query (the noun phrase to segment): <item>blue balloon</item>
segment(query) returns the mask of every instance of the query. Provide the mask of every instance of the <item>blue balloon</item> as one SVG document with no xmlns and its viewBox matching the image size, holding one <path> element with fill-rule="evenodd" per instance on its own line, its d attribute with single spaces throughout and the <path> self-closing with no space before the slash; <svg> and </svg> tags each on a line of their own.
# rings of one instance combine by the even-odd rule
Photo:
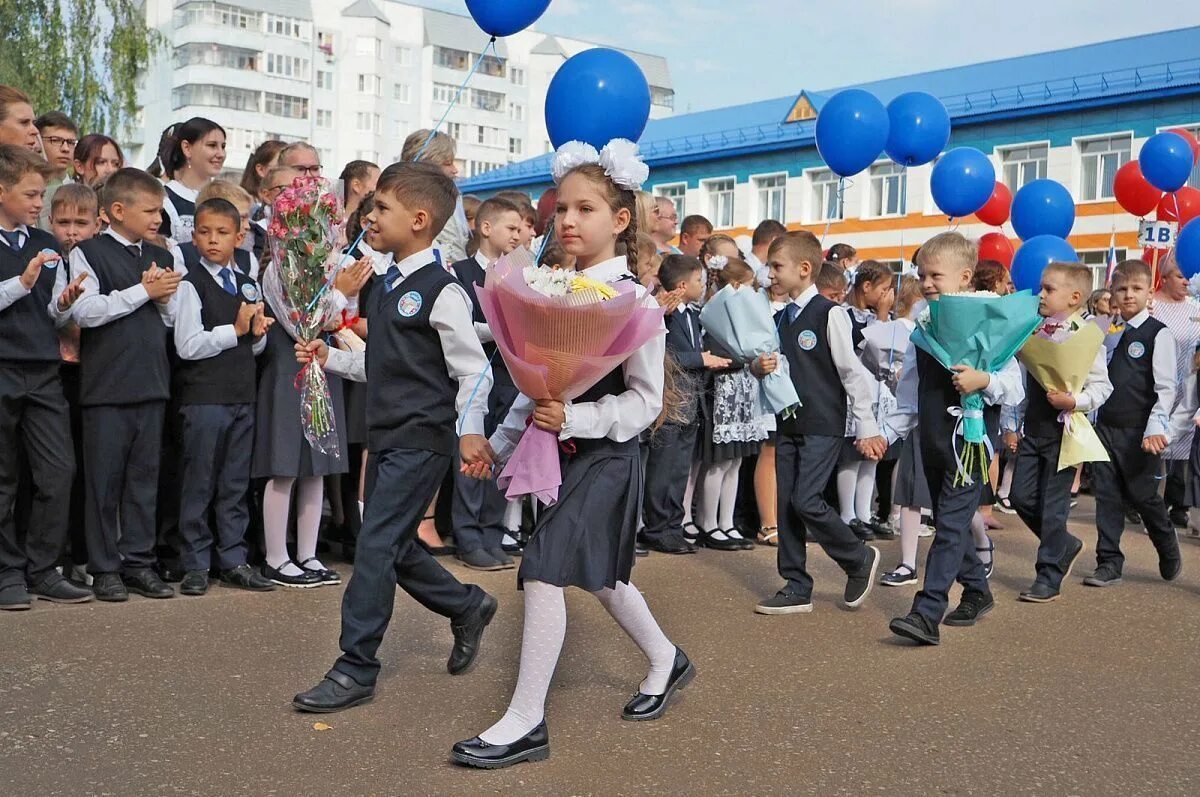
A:
<svg viewBox="0 0 1200 797">
<path fill-rule="evenodd" d="M 865 91 L 858 89 L 840 91 L 826 102 L 818 114 L 815 127 L 816 145 L 821 156 L 832 171 L 843 178 L 862 172 L 878 158 L 888 138 L 889 121 L 887 111 L 877 98 Z"/>
<path fill-rule="evenodd" d="M 1183 226 L 1179 232 L 1176 240 L 1175 259 L 1183 275 L 1189 279 L 1200 273 L 1200 219 L 1194 219 Z"/>
<path fill-rule="evenodd" d="M 552 79 L 547 92 L 545 107 L 545 118 L 548 135 L 552 144 L 556 149 L 566 142 L 574 140 L 588 143 L 599 149 L 614 139 L 621 138 L 636 142 L 644 130 L 650 114 L 650 91 L 645 77 L 638 65 L 627 55 L 608 48 L 596 48 L 583 51 L 564 62 Z"/>
<path fill-rule="evenodd" d="M 1142 172 L 1147 181 L 1156 188 L 1168 193 L 1175 192 L 1186 184 L 1193 166 L 1193 153 L 1189 144 L 1182 136 L 1172 132 L 1163 132 L 1150 137 L 1144 144 L 1138 159 Z"/>
<path fill-rule="evenodd" d="M 1077 262 L 1078 258 L 1072 246 L 1063 238 L 1051 235 L 1040 235 L 1026 240 L 1016 252 L 1010 270 L 1011 278 L 1017 290 L 1028 290 L 1038 293 L 1041 288 L 1041 276 L 1047 265 L 1052 262 Z"/>
<path fill-rule="evenodd" d="M 1043 235 L 1065 238 L 1069 235 L 1075 220 L 1075 204 L 1070 192 L 1061 184 L 1051 179 L 1038 179 L 1028 183 L 1017 191 L 1011 206 L 1011 219 L 1014 230 L 1023 241 Z"/>
<path fill-rule="evenodd" d="M 967 147 L 959 147 L 949 151 L 934 165 L 931 176 L 931 193 L 938 208 L 951 217 L 962 217 L 972 214 L 984 206 L 990 198 L 995 188 L 995 170 L 989 158 L 978 149 Z"/>
<path fill-rule="evenodd" d="M 947 109 L 939 99 L 925 92 L 907 92 L 896 97 L 888 104 L 889 132 L 884 151 L 897 165 L 916 166 L 930 162 L 944 149 L 950 138 L 951 122 Z"/>
<path fill-rule="evenodd" d="M 495 37 L 505 37 L 527 28 L 547 10 L 551 0 L 466 0 L 467 9 L 481 29 Z"/>
</svg>

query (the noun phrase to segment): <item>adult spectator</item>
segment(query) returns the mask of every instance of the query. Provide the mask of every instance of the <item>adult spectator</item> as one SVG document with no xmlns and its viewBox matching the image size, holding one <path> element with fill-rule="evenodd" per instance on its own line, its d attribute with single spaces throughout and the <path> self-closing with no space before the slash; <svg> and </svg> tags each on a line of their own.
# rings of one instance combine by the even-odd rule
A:
<svg viewBox="0 0 1200 797">
<path fill-rule="evenodd" d="M 684 254 L 693 257 L 699 257 L 702 248 L 707 240 L 713 233 L 713 226 L 709 220 L 698 214 L 688 215 L 683 221 L 681 227 L 679 250 Z"/>
<path fill-rule="evenodd" d="M 456 160 L 456 144 L 453 138 L 444 133 L 423 129 L 411 133 L 405 140 L 401 153 L 401 162 L 418 161 L 436 164 L 452 179 L 457 180 L 459 171 Z M 440 253 L 443 265 L 448 268 L 451 264 L 467 258 L 467 243 L 470 236 L 470 230 L 460 195 L 456 201 L 455 211 L 435 240 L 435 249 Z"/>
<path fill-rule="evenodd" d="M 315 147 L 305 142 L 295 142 L 282 149 L 279 154 L 278 165 L 293 168 L 304 176 L 317 177 L 321 176 L 322 165 L 320 159 L 319 153 Z"/>
<path fill-rule="evenodd" d="M 25 147 L 39 152 L 38 130 L 34 123 L 34 114 L 28 95 L 16 88 L 0 84 L 0 144 L 6 144 Z"/>
<path fill-rule="evenodd" d="M 760 286 L 766 287 L 770 285 L 769 269 L 767 262 L 767 254 L 771 245 L 777 238 L 786 235 L 787 229 L 782 223 L 769 219 L 763 221 L 755 228 L 751 241 L 751 249 L 746 258 L 746 262 L 754 269 Z"/>
<path fill-rule="evenodd" d="M 658 209 L 658 223 L 656 229 L 647 231 L 656 242 L 659 253 L 679 253 L 679 249 L 670 243 L 676 238 L 679 221 L 678 212 L 674 203 L 666 197 L 661 196 L 656 198 Z"/>
<path fill-rule="evenodd" d="M 38 131 L 42 142 L 43 154 L 53 171 L 48 179 L 44 194 L 45 200 L 38 227 L 48 229 L 50 214 L 51 200 L 55 191 L 66 181 L 69 168 L 71 167 L 79 136 L 78 126 L 62 111 L 50 111 L 38 117 L 34 123 Z"/>
</svg>

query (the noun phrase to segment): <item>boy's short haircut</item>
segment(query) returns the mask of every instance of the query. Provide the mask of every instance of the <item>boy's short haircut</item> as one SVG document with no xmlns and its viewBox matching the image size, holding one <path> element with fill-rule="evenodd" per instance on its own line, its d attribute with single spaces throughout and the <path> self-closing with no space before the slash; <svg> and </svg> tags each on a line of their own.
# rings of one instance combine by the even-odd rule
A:
<svg viewBox="0 0 1200 797">
<path fill-rule="evenodd" d="M 936 261 L 942 262 L 948 265 L 956 265 L 961 269 L 974 270 L 978 261 L 978 247 L 976 242 L 957 232 L 950 231 L 938 234 L 922 245 L 919 254 L 918 264 L 924 264 Z"/>
<path fill-rule="evenodd" d="M 505 198 L 493 197 L 480 204 L 476 211 L 476 226 L 478 230 L 483 222 L 493 222 L 500 216 L 506 213 L 516 213 L 520 215 L 521 209 L 515 204 Z"/>
<path fill-rule="evenodd" d="M 798 263 L 807 262 L 811 264 L 813 275 L 817 275 L 823 260 L 820 242 L 811 232 L 801 230 L 790 232 L 778 238 L 772 243 L 768 252 L 768 259 L 773 259 L 781 253 Z"/>
<path fill-rule="evenodd" d="M 50 217 L 54 218 L 58 213 L 73 210 L 84 212 L 92 216 L 98 215 L 98 194 L 90 187 L 81 183 L 67 182 L 58 187 L 51 198 L 50 209 Z"/>
<path fill-rule="evenodd" d="M 212 197 L 202 201 L 197 205 L 194 216 L 198 226 L 201 215 L 214 214 L 223 216 L 234 223 L 235 230 L 240 231 L 242 218 L 235 204 L 231 201 L 222 197 Z"/>
<path fill-rule="evenodd" d="M 116 203 L 129 204 L 138 194 L 147 194 L 160 198 L 165 197 L 165 191 L 161 182 L 143 170 L 127 166 L 111 174 L 105 181 L 100 191 L 100 205 L 106 211 Z"/>
<path fill-rule="evenodd" d="M 711 234 L 714 228 L 711 222 L 703 216 L 698 214 L 693 214 L 684 218 L 680 226 L 680 233 L 692 236 L 702 232 L 707 234 Z"/>
<path fill-rule="evenodd" d="M 780 222 L 772 219 L 768 219 L 761 222 L 755 229 L 752 236 L 752 247 L 757 247 L 770 244 L 776 239 L 781 236 L 787 234 L 787 228 Z"/>
<path fill-rule="evenodd" d="M 1054 272 L 1062 274 L 1071 290 L 1079 291 L 1083 300 L 1090 296 L 1093 286 L 1093 272 L 1087 265 L 1077 262 L 1051 262 L 1044 270 L 1043 275 Z"/>
<path fill-rule="evenodd" d="M 44 179 L 48 179 L 53 175 L 54 169 L 49 163 L 38 154 L 28 148 L 15 145 L 0 145 L 0 186 L 10 189 L 19 183 L 28 173 L 35 173 L 41 175 Z"/>
<path fill-rule="evenodd" d="M 423 209 L 430 213 L 432 222 L 432 232 L 434 236 L 440 234 L 446 223 L 454 212 L 458 191 L 452 179 L 435 163 L 402 161 L 391 165 L 382 172 L 376 187 L 376 197 L 385 193 L 393 195 L 409 210 Z"/>
<path fill-rule="evenodd" d="M 664 257 L 658 272 L 659 281 L 664 290 L 669 291 L 675 290 L 679 285 L 692 274 L 702 270 L 703 266 L 699 258 L 681 254 L 671 254 Z"/>
<path fill-rule="evenodd" d="M 1114 268 L 1111 283 L 1115 287 L 1118 283 L 1122 283 L 1135 278 L 1142 278 L 1149 284 L 1152 278 L 1152 271 L 1149 265 L 1143 261 L 1135 259 L 1128 259 L 1121 262 Z"/>
<path fill-rule="evenodd" d="M 67 129 L 78 135 L 80 130 L 77 125 L 71 118 L 61 111 L 49 111 L 36 118 L 34 124 L 40 133 L 49 128 Z"/>
<path fill-rule="evenodd" d="M 246 190 L 236 183 L 231 181 L 218 179 L 210 181 L 199 191 L 196 201 L 198 206 L 211 199 L 222 199 L 231 203 L 236 207 L 244 207 L 248 209 L 253 206 L 254 200 Z"/>
<path fill-rule="evenodd" d="M 846 289 L 848 282 L 845 271 L 837 262 L 825 261 L 820 266 L 815 283 L 818 291 L 831 290 L 842 291 Z"/>
<path fill-rule="evenodd" d="M 837 262 L 852 259 L 857 255 L 857 250 L 851 245 L 844 243 L 837 243 L 830 246 L 828 260 L 833 262 Z"/>
</svg>

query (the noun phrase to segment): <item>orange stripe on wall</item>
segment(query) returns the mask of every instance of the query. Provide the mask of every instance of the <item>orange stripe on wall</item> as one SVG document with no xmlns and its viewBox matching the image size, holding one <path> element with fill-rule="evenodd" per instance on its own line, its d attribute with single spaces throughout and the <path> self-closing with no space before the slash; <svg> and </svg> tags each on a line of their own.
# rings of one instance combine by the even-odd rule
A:
<svg viewBox="0 0 1200 797">
<path fill-rule="evenodd" d="M 1098 233 L 1070 236 L 1068 240 L 1077 251 L 1090 250 L 1106 250 L 1110 242 L 1110 233 Z M 899 257 L 900 246 L 857 248 L 857 254 L 860 260 L 872 259 L 881 260 L 895 260 Z M 1137 251 L 1133 255 L 1140 255 L 1140 248 L 1137 244 L 1138 234 L 1133 232 L 1116 234 L 1116 247 Z M 909 262 L 920 244 L 911 244 L 904 247 L 903 259 Z M 1009 239 L 1015 249 L 1020 247 L 1020 240 L 1014 237 Z"/>
</svg>

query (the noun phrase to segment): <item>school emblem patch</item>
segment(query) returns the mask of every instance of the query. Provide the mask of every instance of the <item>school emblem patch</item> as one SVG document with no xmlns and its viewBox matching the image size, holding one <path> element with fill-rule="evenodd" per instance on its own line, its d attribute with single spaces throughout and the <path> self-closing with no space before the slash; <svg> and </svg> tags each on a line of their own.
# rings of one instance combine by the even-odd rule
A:
<svg viewBox="0 0 1200 797">
<path fill-rule="evenodd" d="M 399 314 L 403 317 L 409 318 L 415 316 L 421 309 L 423 300 L 420 294 L 415 291 L 409 291 L 400 297 L 397 307 Z"/>
<path fill-rule="evenodd" d="M 798 343 L 801 349 L 805 351 L 811 351 L 817 344 L 817 336 L 815 332 L 811 330 L 805 330 L 799 333 L 798 339 Z"/>
<path fill-rule="evenodd" d="M 1130 344 L 1128 348 L 1128 355 L 1133 359 L 1140 359 L 1145 353 L 1145 345 L 1139 341 L 1135 341 Z"/>
<path fill-rule="evenodd" d="M 51 260 L 44 263 L 43 268 L 52 270 L 57 268 L 57 267 L 61 259 L 54 259 L 56 260 Z M 45 247 L 41 252 L 57 256 L 59 254 L 53 250 Z"/>
<path fill-rule="evenodd" d="M 241 293 L 248 302 L 259 302 L 260 294 L 258 287 L 252 283 L 245 283 L 241 289 Z"/>
</svg>

